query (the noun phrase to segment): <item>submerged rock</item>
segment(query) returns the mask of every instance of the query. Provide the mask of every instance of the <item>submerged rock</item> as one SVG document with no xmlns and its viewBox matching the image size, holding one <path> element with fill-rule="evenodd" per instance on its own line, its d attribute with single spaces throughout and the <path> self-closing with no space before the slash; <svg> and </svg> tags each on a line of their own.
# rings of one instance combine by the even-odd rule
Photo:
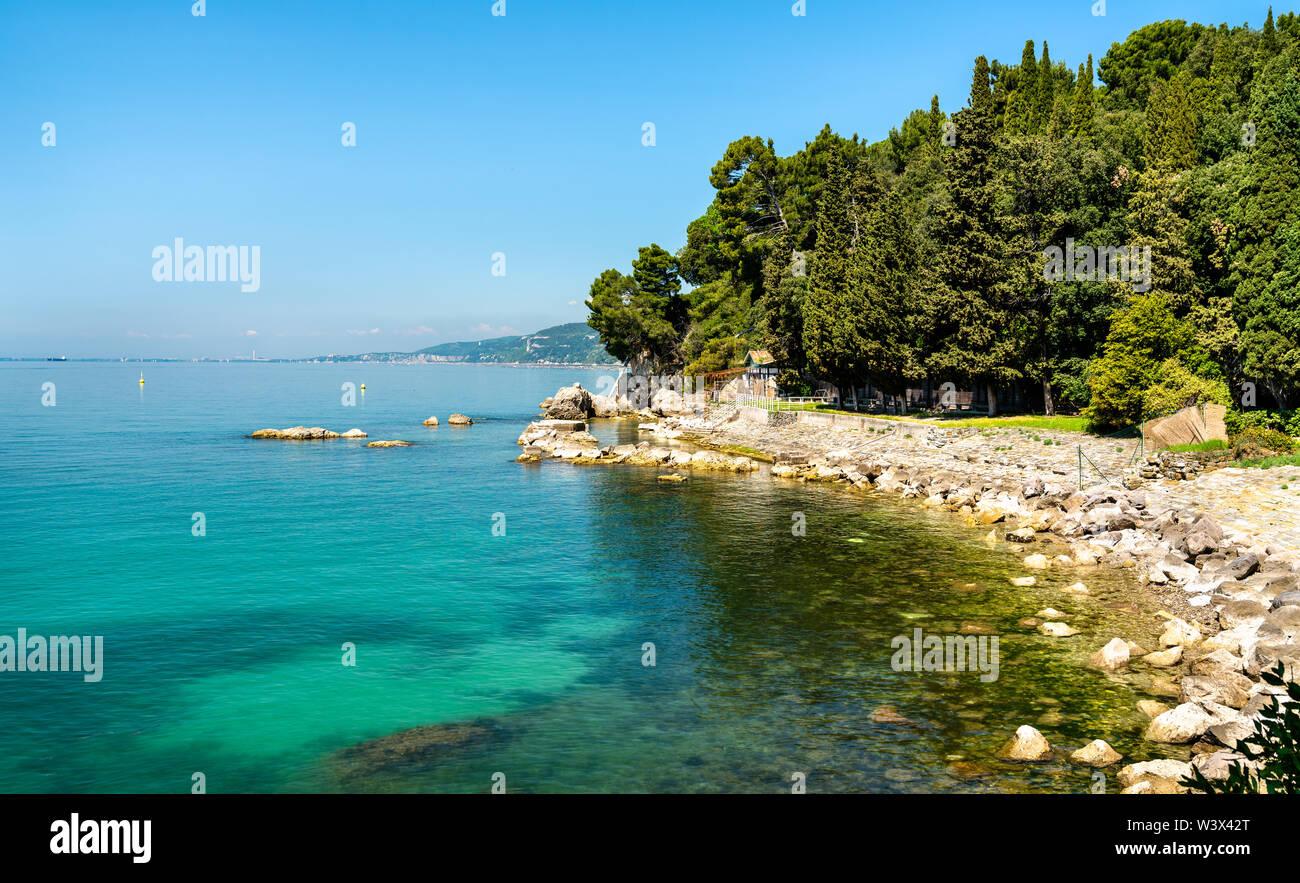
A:
<svg viewBox="0 0 1300 883">
<path fill-rule="evenodd" d="M 1144 699 L 1137 702 L 1137 709 L 1149 718 L 1154 718 L 1163 713 L 1170 710 L 1170 706 L 1164 704 L 1154 700 Z"/>
<path fill-rule="evenodd" d="M 368 443 L 366 447 L 381 448 L 404 447 L 412 446 L 412 443 L 401 440 L 377 440 Z"/>
<path fill-rule="evenodd" d="M 916 722 L 900 714 L 895 707 L 888 705 L 877 707 L 870 713 L 870 720 L 875 723 L 898 725 L 915 725 Z"/>
<path fill-rule="evenodd" d="M 346 780 L 357 777 L 366 777 L 387 771 L 409 770 L 438 762 L 448 755 L 472 746 L 508 737 L 507 730 L 488 720 L 420 726 L 368 741 L 340 750 L 333 755 L 331 764 L 339 778 Z"/>
</svg>

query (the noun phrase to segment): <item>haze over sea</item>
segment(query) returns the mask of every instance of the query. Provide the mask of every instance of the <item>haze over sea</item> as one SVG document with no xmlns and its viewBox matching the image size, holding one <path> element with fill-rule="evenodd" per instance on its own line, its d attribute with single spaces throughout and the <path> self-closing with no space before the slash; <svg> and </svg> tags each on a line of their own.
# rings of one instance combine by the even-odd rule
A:
<svg viewBox="0 0 1300 883">
<path fill-rule="evenodd" d="M 693 474 L 686 484 L 660 484 L 652 468 L 515 464 L 516 439 L 542 399 L 574 380 L 594 389 L 606 370 L 458 366 L 66 363 L 0 364 L 0 411 L 6 415 L 6 455 L 0 463 L 0 635 L 103 635 L 105 673 L 97 684 L 68 672 L 0 672 L 0 792 L 185 792 L 200 771 L 210 791 L 487 791 L 500 770 L 512 791 L 786 791 L 795 772 L 806 773 L 809 790 L 1087 790 L 1086 771 L 990 767 L 972 779 L 950 773 L 953 758 L 982 759 L 1021 723 L 1035 723 L 1054 744 L 1080 745 L 1097 735 L 1135 731 L 1134 694 L 1125 680 L 1088 671 L 1051 639 L 1014 627 L 1017 619 L 1062 599 L 1050 574 L 1039 589 L 1013 590 L 1004 577 L 1021 572 L 1012 553 L 988 548 L 950 513 L 926 513 L 913 503 L 751 475 Z M 990 623 L 1002 633 L 1000 677 L 894 672 L 890 639 L 916 629 L 953 632 L 967 619 Z M 287 442 L 246 439 L 252 430 L 297 424 L 416 442 L 411 448 L 372 449 L 357 441 Z M 365 764 L 339 752 L 359 743 L 434 724 L 428 748 L 400 761 Z M 1092 600 L 1076 602 L 1076 626 L 1112 621 L 1101 575 Z M 597 422 L 592 429 L 604 442 L 636 440 L 635 422 Z M 887 703 L 914 722 L 910 727 L 874 723 L 870 712 Z M 340 385 L 367 384 L 355 407 L 342 406 Z M 1115 746 L 1134 760 L 1146 756 L 1137 736 Z M 469 429 L 445 425 L 452 411 L 475 417 Z M 807 536 L 791 535 L 796 512 L 807 518 Z M 341 664 L 346 641 L 356 645 L 356 666 Z M 41 405 L 45 382 L 55 383 L 55 406 Z M 642 665 L 646 642 L 655 645 L 656 666 Z M 207 535 L 191 535 L 199 511 Z"/>
</svg>

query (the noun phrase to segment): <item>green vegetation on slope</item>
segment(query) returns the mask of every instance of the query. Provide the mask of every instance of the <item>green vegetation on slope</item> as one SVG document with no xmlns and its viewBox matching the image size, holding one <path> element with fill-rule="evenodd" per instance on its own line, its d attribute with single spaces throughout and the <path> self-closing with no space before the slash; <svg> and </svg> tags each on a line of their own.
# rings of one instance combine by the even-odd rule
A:
<svg viewBox="0 0 1300 883">
<path fill-rule="evenodd" d="M 598 334 L 584 323 L 569 323 L 547 328 L 530 335 L 513 335 L 475 341 L 444 343 L 413 352 L 380 352 L 343 356 L 321 356 L 316 359 L 340 362 L 363 361 L 497 363 L 610 364 L 616 362 L 601 343 Z"/>
<path fill-rule="evenodd" d="M 749 134 L 731 143 L 708 174 L 715 198 L 685 232 L 686 244 L 673 255 L 655 244 L 641 249 L 631 275 L 608 269 L 591 286 L 589 322 L 614 355 L 662 370 L 711 371 L 740 364 L 748 348 L 768 348 L 783 366 L 782 388 L 797 395 L 816 378 L 896 393 L 911 379 L 993 390 L 1019 383 L 1042 413 L 1081 412 L 1103 432 L 1190 403 L 1228 402 L 1247 381 L 1259 386 L 1260 404 L 1292 409 L 1300 401 L 1300 213 L 1290 195 L 1300 188 L 1300 17 L 1270 13 L 1261 28 L 1165 21 L 1141 27 L 1099 59 L 1053 60 L 1047 44 L 1027 40 L 1018 64 L 975 58 L 969 99 L 950 117 L 935 95 L 878 143 L 837 135 L 828 125 L 794 154 L 779 156 L 771 140 Z"/>
</svg>

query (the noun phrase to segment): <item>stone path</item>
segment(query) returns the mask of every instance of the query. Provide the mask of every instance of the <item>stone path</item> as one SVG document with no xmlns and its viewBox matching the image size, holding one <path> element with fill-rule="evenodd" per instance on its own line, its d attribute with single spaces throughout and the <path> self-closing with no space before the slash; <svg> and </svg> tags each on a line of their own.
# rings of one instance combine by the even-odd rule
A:
<svg viewBox="0 0 1300 883">
<path fill-rule="evenodd" d="M 794 424 L 783 426 L 760 425 L 736 420 L 707 435 L 711 442 L 750 447 L 769 454 L 786 451 L 815 456 L 831 451 L 845 451 L 866 456 L 888 452 L 891 458 L 917 466 L 949 470 L 968 475 L 983 474 L 990 479 L 1035 479 L 1078 487 L 1080 448 L 1085 456 L 1082 479 L 1085 487 L 1116 480 L 1133 471 L 1143 458 L 1135 458 L 1136 440 L 1099 438 L 1078 432 L 1001 428 L 993 430 L 934 428 L 917 424 L 903 424 L 895 432 L 883 434 L 861 429 Z M 1300 466 L 1265 469 L 1228 468 L 1207 472 L 1188 480 L 1157 479 L 1144 481 L 1149 511 L 1176 508 L 1206 512 L 1226 527 L 1281 549 L 1300 552 Z"/>
</svg>

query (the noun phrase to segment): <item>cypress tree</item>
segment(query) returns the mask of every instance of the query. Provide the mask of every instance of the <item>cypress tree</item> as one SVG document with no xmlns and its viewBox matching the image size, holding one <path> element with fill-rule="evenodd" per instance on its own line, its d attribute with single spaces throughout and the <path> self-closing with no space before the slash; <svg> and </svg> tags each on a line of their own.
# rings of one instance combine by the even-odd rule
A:
<svg viewBox="0 0 1300 883">
<path fill-rule="evenodd" d="M 928 128 L 929 146 L 937 151 L 942 145 L 942 125 L 944 121 L 943 115 L 940 109 L 938 97 L 936 93 L 932 97 L 928 121 Z"/>
<path fill-rule="evenodd" d="M 988 383 L 990 413 L 997 413 L 996 385 L 1018 378 L 1018 321 L 1009 306 L 1007 246 L 994 214 L 996 187 L 994 170 L 995 152 L 992 106 L 986 58 L 976 59 L 969 107 L 958 113 L 958 142 L 955 149 L 945 154 L 951 199 L 942 222 L 945 239 L 937 289 L 929 305 L 936 339 L 928 366 L 940 382 L 961 379 Z"/>
<path fill-rule="evenodd" d="M 1174 172 L 1192 168 L 1197 163 L 1197 126 L 1196 113 L 1187 86 L 1185 75 L 1180 73 L 1165 84 L 1157 80 L 1153 82 L 1147 106 L 1144 151 L 1148 166 Z"/>
<path fill-rule="evenodd" d="M 1027 40 L 1023 51 L 1015 88 L 1008 99 L 1005 129 L 1009 134 L 1018 135 L 1031 134 L 1033 130 L 1034 105 L 1037 99 L 1038 79 L 1038 70 L 1033 40 Z"/>
<path fill-rule="evenodd" d="M 846 307 L 850 272 L 852 214 L 849 178 L 840 151 L 834 151 L 829 158 L 825 182 L 821 190 L 816 219 L 816 252 L 812 262 L 804 319 L 804 348 L 813 371 L 846 387 L 852 380 L 853 348 L 844 341 L 851 317 Z"/>
<path fill-rule="evenodd" d="M 1259 48 L 1263 57 L 1262 61 L 1266 61 L 1278 53 L 1278 44 L 1272 9 L 1270 5 L 1262 30 Z"/>
<path fill-rule="evenodd" d="M 1086 67 L 1082 64 L 1080 65 L 1074 94 L 1070 130 L 1071 134 L 1077 136 L 1087 136 L 1092 134 L 1094 119 L 1094 102 L 1092 57 L 1089 53 Z"/>
<path fill-rule="evenodd" d="M 1055 102 L 1055 80 L 1047 42 L 1044 41 L 1042 54 L 1037 73 L 1037 83 L 1033 121 L 1033 131 L 1042 131 L 1050 124 Z"/>
</svg>

